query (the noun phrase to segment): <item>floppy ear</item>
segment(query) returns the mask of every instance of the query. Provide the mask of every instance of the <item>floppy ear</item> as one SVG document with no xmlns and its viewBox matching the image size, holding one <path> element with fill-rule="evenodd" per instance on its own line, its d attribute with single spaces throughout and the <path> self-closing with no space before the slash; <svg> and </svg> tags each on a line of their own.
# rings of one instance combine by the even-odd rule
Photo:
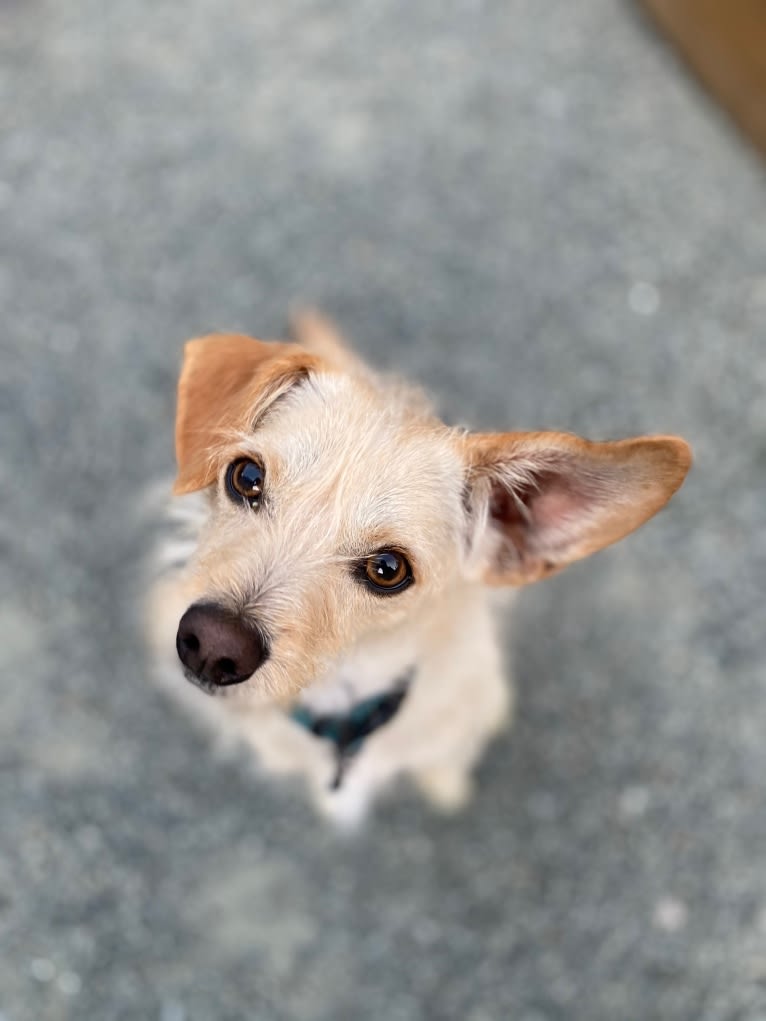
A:
<svg viewBox="0 0 766 1021">
<path fill-rule="evenodd" d="M 521 585 L 541 579 L 627 535 L 653 516 L 682 484 L 691 463 L 691 450 L 685 440 L 673 436 L 642 437 L 615 442 L 591 442 L 561 432 L 468 435 L 465 440 L 468 466 L 468 502 L 474 530 L 474 543 L 487 583 Z"/>
<path fill-rule="evenodd" d="M 216 476 L 215 449 L 229 432 L 252 429 L 256 420 L 273 401 L 319 364 L 318 359 L 294 345 L 263 342 L 243 335 L 223 334 L 193 340 L 186 343 L 178 391 L 175 437 L 178 473 L 174 487 L 175 494 L 183 494 L 203 488 L 211 483 Z"/>
</svg>

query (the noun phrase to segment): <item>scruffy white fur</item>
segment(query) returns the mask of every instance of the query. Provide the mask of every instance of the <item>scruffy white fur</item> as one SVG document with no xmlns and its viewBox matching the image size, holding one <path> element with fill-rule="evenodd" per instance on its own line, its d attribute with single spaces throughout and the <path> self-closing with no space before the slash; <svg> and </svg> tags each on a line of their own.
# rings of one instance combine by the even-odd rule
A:
<svg viewBox="0 0 766 1021">
<path fill-rule="evenodd" d="M 188 347 L 179 397 L 177 531 L 159 552 L 159 571 L 149 599 L 149 628 L 161 682 L 208 720 L 250 746 L 266 771 L 304 774 L 320 810 L 343 825 L 359 823 L 375 796 L 399 776 L 408 775 L 437 807 L 457 810 L 470 795 L 472 770 L 488 742 L 511 720 L 514 694 L 499 652 L 494 613 L 505 589 L 542 577 L 633 530 L 668 499 L 688 469 L 688 447 L 673 437 L 599 445 L 558 434 L 499 434 L 478 437 L 440 423 L 419 391 L 376 375 L 349 352 L 325 321 L 308 316 L 297 328 L 301 347 L 265 344 L 240 338 L 196 341 Z M 210 697 L 185 680 L 174 652 L 177 623 L 189 606 L 200 601 L 222 604 L 269 635 L 270 655 L 249 679 Z M 387 689 L 412 669 L 414 679 L 398 714 L 366 739 L 337 790 L 330 789 L 337 761 L 332 747 L 291 721 L 287 710 L 297 700 L 319 713 L 336 713 Z M 362 584 L 351 568 L 371 553 L 387 547 L 407 551 L 415 582 L 399 594 L 378 596 Z M 223 482 L 227 464 L 248 455 L 265 465 L 265 501 L 257 511 L 231 501 Z M 256 360 L 232 383 L 239 349 Z"/>
</svg>

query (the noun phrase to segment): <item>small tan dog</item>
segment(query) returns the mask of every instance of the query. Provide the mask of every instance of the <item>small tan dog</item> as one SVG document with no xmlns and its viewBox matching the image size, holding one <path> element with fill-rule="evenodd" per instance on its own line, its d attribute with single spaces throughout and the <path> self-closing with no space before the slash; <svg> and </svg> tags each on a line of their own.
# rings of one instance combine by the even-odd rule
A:
<svg viewBox="0 0 766 1021">
<path fill-rule="evenodd" d="M 434 802 L 447 811 L 463 805 L 471 790 L 471 773 L 486 744 L 511 719 L 513 695 L 505 678 L 493 618 L 502 590 L 534 582 L 622 538 L 654 515 L 680 486 L 690 465 L 690 449 L 681 438 L 661 436 L 595 444 L 562 432 L 475 434 L 442 424 L 419 391 L 380 376 L 359 362 L 322 318 L 307 315 L 296 326 L 297 344 L 268 343 L 237 335 L 210 336 L 187 343 L 179 386 L 176 438 L 181 535 L 163 551 L 167 568 L 153 588 L 150 617 L 153 642 L 161 654 L 160 676 L 197 709 L 252 747 L 266 770 L 304 774 L 322 810 L 344 825 L 362 820 L 375 795 L 404 773 Z"/>
</svg>

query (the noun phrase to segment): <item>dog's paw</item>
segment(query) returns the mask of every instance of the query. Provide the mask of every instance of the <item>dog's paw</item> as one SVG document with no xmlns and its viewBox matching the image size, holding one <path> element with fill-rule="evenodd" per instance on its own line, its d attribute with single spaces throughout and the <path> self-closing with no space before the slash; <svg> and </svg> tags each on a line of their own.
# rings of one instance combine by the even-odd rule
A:
<svg viewBox="0 0 766 1021">
<path fill-rule="evenodd" d="M 445 814 L 455 814 L 467 805 L 473 795 L 473 782 L 467 771 L 448 766 L 439 766 L 418 771 L 415 775 L 415 780 L 420 790 L 434 808 Z"/>
<path fill-rule="evenodd" d="M 316 792 L 316 803 L 322 815 L 339 831 L 352 834 L 361 828 L 369 816 L 372 802 L 371 792 L 361 785 L 346 783 L 337 790 L 325 789 Z"/>
</svg>

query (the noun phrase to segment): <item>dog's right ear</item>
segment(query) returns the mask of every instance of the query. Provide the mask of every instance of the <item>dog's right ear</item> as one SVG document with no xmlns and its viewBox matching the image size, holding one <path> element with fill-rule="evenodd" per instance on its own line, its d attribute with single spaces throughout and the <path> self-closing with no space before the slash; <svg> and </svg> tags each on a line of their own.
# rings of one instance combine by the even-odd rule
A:
<svg viewBox="0 0 766 1021">
<path fill-rule="evenodd" d="M 214 481 L 219 468 L 216 453 L 227 436 L 242 430 L 250 431 L 257 420 L 271 403 L 321 363 L 317 357 L 292 344 L 264 342 L 243 335 L 222 334 L 208 336 L 190 341 L 185 345 L 183 362 L 178 388 L 175 440 L 178 472 L 173 491 L 178 495 L 204 488 Z"/>
</svg>

